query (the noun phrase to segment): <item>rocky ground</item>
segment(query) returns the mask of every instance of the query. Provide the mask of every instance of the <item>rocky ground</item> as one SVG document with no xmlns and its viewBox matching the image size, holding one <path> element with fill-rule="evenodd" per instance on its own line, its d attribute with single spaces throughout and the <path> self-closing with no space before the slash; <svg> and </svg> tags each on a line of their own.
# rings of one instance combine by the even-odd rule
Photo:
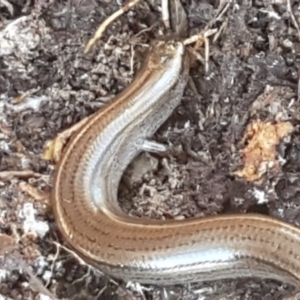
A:
<svg viewBox="0 0 300 300">
<path fill-rule="evenodd" d="M 293 294 L 293 288 L 274 281 L 247 279 L 168 287 L 142 286 L 112 281 L 85 266 L 69 251 L 60 236 L 54 221 L 48 196 L 55 164 L 44 160 L 42 156 L 46 142 L 63 130 L 96 111 L 131 82 L 134 74 L 141 64 L 150 40 L 162 34 L 160 1 L 141 1 L 137 6 L 109 26 L 102 38 L 88 55 L 83 54 L 84 46 L 101 22 L 123 4 L 118 1 L 93 0 L 45 1 L 0 0 L 0 230 L 3 239 L 0 254 L 9 253 L 0 260 L 0 299 L 45 299 L 54 295 L 60 299 L 269 299 L 283 299 Z M 189 83 L 181 104 L 171 117 L 156 134 L 154 139 L 174 147 L 172 152 L 162 156 L 143 154 L 134 161 L 124 176 L 119 192 L 122 208 L 129 214 L 160 219 L 200 217 L 230 212 L 239 213 L 260 212 L 300 226 L 300 193 L 299 168 L 300 154 L 299 115 L 300 109 L 299 94 L 300 4 L 296 1 L 273 0 L 241 1 L 223 2 L 222 15 L 211 25 L 219 30 L 217 36 L 210 38 L 208 69 L 201 61 L 196 61 L 191 70 Z M 188 14 L 191 34 L 199 32 L 216 16 L 220 1 L 186 0 L 183 4 Z"/>
</svg>

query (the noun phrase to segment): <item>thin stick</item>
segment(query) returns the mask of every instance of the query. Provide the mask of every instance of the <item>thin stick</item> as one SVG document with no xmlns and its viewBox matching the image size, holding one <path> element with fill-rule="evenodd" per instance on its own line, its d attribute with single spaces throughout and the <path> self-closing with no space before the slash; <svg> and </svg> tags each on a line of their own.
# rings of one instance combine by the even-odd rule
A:
<svg viewBox="0 0 300 300">
<path fill-rule="evenodd" d="M 89 40 L 84 51 L 85 54 L 89 52 L 91 48 L 96 42 L 99 38 L 100 39 L 107 27 L 109 25 L 120 16 L 122 15 L 138 3 L 141 0 L 133 0 L 129 2 L 129 3 L 122 7 L 117 11 L 103 21 L 100 25 L 93 38 Z"/>
<path fill-rule="evenodd" d="M 205 64 L 205 60 L 201 55 L 201 54 L 194 49 L 190 47 L 189 46 L 188 51 L 190 51 L 192 55 L 196 57 L 196 59 L 200 61 L 204 66 Z"/>
<path fill-rule="evenodd" d="M 169 1 L 167 0 L 161 0 L 162 16 L 162 20 L 167 30 L 168 29 L 170 28 L 169 11 L 168 7 Z"/>
<path fill-rule="evenodd" d="M 209 38 L 208 40 L 207 36 L 204 37 L 205 49 L 205 74 L 208 74 L 209 70 Z"/>
<path fill-rule="evenodd" d="M 183 43 L 185 45 L 189 45 L 195 42 L 201 38 L 206 37 L 208 37 L 214 34 L 219 30 L 215 28 L 216 29 L 210 29 L 204 32 L 202 32 L 196 35 L 194 35 L 184 40 Z"/>
<path fill-rule="evenodd" d="M 287 10 L 290 14 L 293 25 L 295 26 L 298 32 L 299 40 L 300 38 L 300 29 L 298 24 L 292 11 L 291 4 L 290 0 L 287 0 Z"/>
<path fill-rule="evenodd" d="M 300 101 L 300 67 L 298 70 L 298 101 Z"/>
<path fill-rule="evenodd" d="M 134 73 L 134 57 L 135 53 L 134 50 L 133 45 L 130 46 L 131 50 L 130 65 L 130 74 L 133 75 Z"/>
<path fill-rule="evenodd" d="M 213 43 L 215 43 L 220 36 L 224 28 L 227 27 L 228 23 L 228 18 L 225 18 L 224 22 L 223 22 L 218 31 L 215 35 L 213 39 Z"/>
<path fill-rule="evenodd" d="M 106 275 L 103 273 L 98 269 L 97 269 L 93 266 L 87 263 L 76 253 L 70 249 L 55 241 L 52 242 L 58 247 L 64 249 L 65 251 L 69 253 L 75 258 L 76 258 L 79 263 L 80 264 L 86 266 L 90 269 L 95 271 L 97 273 L 104 276 Z M 114 284 L 114 285 L 119 286 L 119 285 L 116 281 L 111 278 L 109 278 L 109 281 Z"/>
<path fill-rule="evenodd" d="M 208 23 L 205 28 L 205 30 L 209 29 L 211 26 L 223 16 L 230 6 L 231 4 L 231 2 L 226 2 L 229 0 L 220 0 L 220 3 L 218 7 L 216 12 L 216 16 L 210 21 Z"/>
<path fill-rule="evenodd" d="M 215 21 L 218 21 L 220 18 L 221 20 L 221 18 L 225 13 L 227 11 L 231 4 L 229 1 L 224 7 L 223 9 L 218 15 Z"/>
</svg>

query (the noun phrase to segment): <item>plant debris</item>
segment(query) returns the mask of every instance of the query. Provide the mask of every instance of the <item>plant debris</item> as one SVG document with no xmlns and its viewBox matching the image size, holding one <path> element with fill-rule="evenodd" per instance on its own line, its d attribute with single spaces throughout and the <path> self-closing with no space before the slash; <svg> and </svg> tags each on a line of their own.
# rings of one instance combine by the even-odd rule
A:
<svg viewBox="0 0 300 300">
<path fill-rule="evenodd" d="M 244 169 L 235 172 L 235 174 L 249 181 L 255 181 L 260 179 L 267 171 L 272 170 L 280 173 L 280 162 L 277 156 L 276 146 L 277 146 L 282 138 L 292 132 L 294 126 L 289 122 L 282 122 L 274 124 L 270 122 L 253 121 L 252 123 L 247 126 L 242 143 L 247 145 L 243 151 L 243 155 Z"/>
</svg>

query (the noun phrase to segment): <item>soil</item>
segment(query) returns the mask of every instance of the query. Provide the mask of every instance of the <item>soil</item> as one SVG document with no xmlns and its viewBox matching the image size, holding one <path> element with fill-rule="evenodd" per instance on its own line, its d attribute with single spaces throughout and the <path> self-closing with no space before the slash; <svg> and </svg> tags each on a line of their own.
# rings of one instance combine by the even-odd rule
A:
<svg viewBox="0 0 300 300">
<path fill-rule="evenodd" d="M 0 299 L 47 299 L 41 294 L 45 288 L 60 299 L 281 299 L 293 295 L 294 287 L 270 280 L 250 279 L 232 280 L 167 287 L 145 286 L 112 281 L 83 264 L 71 253 L 59 245 L 66 245 L 59 233 L 54 221 L 48 195 L 50 191 L 55 164 L 44 160 L 42 156 L 47 141 L 54 138 L 60 132 L 101 108 L 128 85 L 143 61 L 150 40 L 163 34 L 159 0 L 143 1 L 110 25 L 99 42 L 87 56 L 83 52 L 84 46 L 104 19 L 121 7 L 119 1 L 92 0 L 47 1 L 43 0 L 35 1 L 10 0 L 0 2 L 0 229 L 9 245 L 10 238 L 17 243 L 17 249 L 9 249 L 8 254 L 0 262 Z M 297 1 L 272 0 L 244 1 L 230 1 L 219 19 L 214 23 L 214 27 L 221 29 L 217 40 L 210 39 L 208 71 L 200 61 L 195 62 L 191 70 L 189 82 L 180 106 L 154 136 L 154 140 L 170 145 L 173 150 L 165 155 L 141 154 L 129 167 L 120 186 L 120 205 L 130 215 L 163 219 L 200 217 L 231 212 L 240 213 L 259 212 L 300 226 L 300 141 L 299 128 L 300 112 L 299 91 L 300 7 Z M 286 122 L 293 126 L 292 132 L 283 136 L 268 150 L 276 153 L 263 171 L 256 164 L 254 172 L 260 172 L 258 177 L 237 176 L 250 160 L 245 158 L 247 128 L 253 124 L 280 124 Z M 220 1 L 182 0 L 189 19 L 190 35 L 201 31 L 216 15 Z"/>
</svg>

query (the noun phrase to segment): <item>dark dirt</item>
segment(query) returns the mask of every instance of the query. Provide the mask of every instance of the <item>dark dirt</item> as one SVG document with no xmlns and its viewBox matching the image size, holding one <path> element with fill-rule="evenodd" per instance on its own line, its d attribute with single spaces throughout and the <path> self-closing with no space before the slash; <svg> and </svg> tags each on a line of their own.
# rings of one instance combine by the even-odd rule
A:
<svg viewBox="0 0 300 300">
<path fill-rule="evenodd" d="M 46 195 L 50 190 L 54 165 L 41 159 L 45 142 L 63 130 L 96 111 L 131 82 L 134 73 L 139 67 L 147 50 L 146 44 L 153 38 L 162 34 L 160 19 L 160 1 L 143 1 L 111 25 L 92 52 L 86 56 L 82 53 L 85 44 L 105 17 L 117 10 L 120 6 L 117 1 L 75 0 L 57 2 L 12 0 L 6 5 L 0 1 L 0 171 L 32 171 L 25 175 L 8 177 L 0 174 L 0 231 L 18 240 L 19 254 L 2 262 L 0 293 L 6 299 L 42 299 L 26 273 L 18 271 L 24 260 L 48 289 L 62 299 L 280 299 L 293 294 L 293 288 L 280 283 L 264 280 L 238 280 L 164 288 L 158 287 L 141 287 L 110 282 L 106 277 L 90 272 L 86 266 L 81 266 L 70 253 L 56 247 L 53 241 L 64 243 L 59 236 Z M 300 137 L 299 133 L 300 107 L 298 91 L 300 56 L 300 37 L 288 9 L 288 1 L 260 1 L 233 1 L 214 27 L 224 26 L 218 39 L 210 45 L 209 73 L 205 75 L 204 66 L 199 62 L 193 66 L 189 83 L 181 104 L 171 117 L 156 134 L 154 139 L 173 146 L 173 152 L 164 156 L 143 154 L 132 163 L 120 187 L 120 201 L 124 210 L 132 215 L 156 218 L 184 218 L 230 212 L 261 212 L 300 226 Z M 259 182 L 251 183 L 232 174 L 242 167 L 241 144 L 245 128 L 252 120 L 271 121 L 289 121 L 295 126 L 292 135 L 283 139 L 277 149 L 280 157 L 281 171 L 267 172 Z M 219 1 L 182 1 L 189 17 L 191 33 L 199 32 L 215 15 Z M 297 1 L 290 1 L 296 22 L 300 23 L 300 7 Z M 134 69 L 131 68 L 131 58 L 134 50 Z M 29 187 L 36 187 L 35 193 L 28 192 Z M 271 94 L 271 101 L 263 101 Z"/>
</svg>

